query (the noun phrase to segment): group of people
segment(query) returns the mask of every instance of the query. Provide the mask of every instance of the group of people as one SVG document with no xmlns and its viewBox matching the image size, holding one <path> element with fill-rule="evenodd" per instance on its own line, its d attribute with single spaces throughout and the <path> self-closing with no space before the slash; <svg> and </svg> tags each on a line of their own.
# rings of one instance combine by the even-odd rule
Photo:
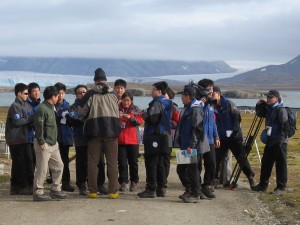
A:
<svg viewBox="0 0 300 225">
<path fill-rule="evenodd" d="M 255 191 L 266 191 L 274 162 L 277 167 L 277 190 L 284 191 L 286 186 L 287 178 L 286 152 L 287 140 L 284 135 L 283 126 L 287 119 L 286 111 L 282 110 L 277 116 L 275 108 L 281 106 L 279 91 L 272 90 L 267 94 L 266 111 L 267 125 L 274 127 L 268 138 L 263 158 L 260 183 L 256 185 L 254 179 L 254 173 L 243 151 L 243 139 L 240 113 L 233 102 L 223 96 L 219 87 L 215 86 L 213 80 L 203 79 L 196 84 L 192 82 L 186 85 L 181 93 L 184 108 L 180 110 L 172 100 L 175 94 L 165 81 L 156 82 L 152 86 L 152 100 L 146 110 L 141 110 L 133 104 L 133 95 L 126 90 L 127 84 L 125 80 L 119 79 L 115 81 L 113 91 L 108 87 L 106 73 L 99 67 L 94 74 L 94 85 L 89 91 L 87 85 L 77 85 L 74 90 L 76 98 L 74 104 L 70 105 L 64 98 L 67 87 L 61 83 L 46 87 L 43 92 L 44 102 L 40 98 L 40 86 L 36 83 L 25 84 L 19 83 L 15 85 L 16 99 L 9 108 L 6 124 L 6 141 L 9 146 L 12 159 L 11 182 L 10 195 L 33 195 L 33 201 L 47 201 L 53 199 L 64 199 L 69 196 L 64 192 L 74 192 L 74 187 L 70 184 L 69 149 L 74 143 L 76 154 L 76 183 L 80 195 L 86 195 L 91 198 L 96 198 L 98 194 L 105 194 L 108 198 L 115 199 L 119 197 L 119 192 L 137 191 L 139 179 L 138 159 L 139 151 L 139 126 L 144 125 L 144 154 L 146 173 L 146 186 L 144 191 L 138 193 L 139 198 L 166 197 L 167 181 L 170 170 L 170 160 L 173 147 L 180 148 L 190 154 L 196 150 L 197 162 L 189 164 L 178 164 L 176 171 L 185 190 L 179 197 L 184 202 L 191 203 L 198 202 L 200 198 L 215 198 L 214 185 L 219 176 L 221 163 L 230 149 L 249 181 L 250 187 Z M 50 196 L 44 193 L 44 181 L 51 183 Z M 108 178 L 108 189 L 104 185 L 106 173 Z M 278 136 L 282 137 L 279 144 L 275 141 Z M 202 181 L 201 176 L 203 165 L 205 169 Z M 275 148 L 277 154 L 272 154 Z"/>
</svg>

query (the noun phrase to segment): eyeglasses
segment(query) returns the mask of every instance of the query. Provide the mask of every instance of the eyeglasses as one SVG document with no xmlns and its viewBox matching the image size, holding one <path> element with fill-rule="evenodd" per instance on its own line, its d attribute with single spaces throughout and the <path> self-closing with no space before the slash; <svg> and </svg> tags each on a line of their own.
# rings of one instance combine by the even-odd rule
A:
<svg viewBox="0 0 300 225">
<path fill-rule="evenodd" d="M 83 91 L 82 92 L 78 92 L 75 94 L 85 94 L 87 92 Z"/>
</svg>

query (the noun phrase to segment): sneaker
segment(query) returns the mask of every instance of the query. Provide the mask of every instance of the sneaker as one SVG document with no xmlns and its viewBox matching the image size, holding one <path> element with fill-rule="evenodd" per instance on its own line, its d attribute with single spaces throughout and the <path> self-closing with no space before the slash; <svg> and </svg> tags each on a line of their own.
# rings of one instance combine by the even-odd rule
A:
<svg viewBox="0 0 300 225">
<path fill-rule="evenodd" d="M 200 199 L 201 198 L 197 195 L 193 195 L 191 194 L 187 196 L 182 198 L 183 202 L 188 203 L 198 203 Z"/>
<path fill-rule="evenodd" d="M 141 198 L 156 198 L 156 192 L 155 191 L 151 191 L 147 189 L 145 191 L 138 193 L 138 197 Z"/>
<path fill-rule="evenodd" d="M 108 192 L 104 185 L 100 186 L 98 186 L 98 191 L 100 195 L 107 195 L 108 193 Z"/>
<path fill-rule="evenodd" d="M 50 201 L 51 199 L 51 197 L 49 196 L 47 196 L 43 194 L 44 195 L 33 195 L 33 201 Z"/>
<path fill-rule="evenodd" d="M 90 198 L 97 198 L 97 193 L 89 193 L 86 195 Z"/>
<path fill-rule="evenodd" d="M 53 199 L 65 199 L 69 197 L 68 195 L 61 191 L 52 191 L 51 189 L 50 193 L 50 197 Z"/>
<path fill-rule="evenodd" d="M 248 177 L 248 181 L 249 181 L 250 188 L 256 186 L 257 185 L 255 181 L 253 176 L 249 176 L 251 177 Z"/>
<path fill-rule="evenodd" d="M 279 195 L 287 193 L 287 191 L 285 187 L 281 188 L 276 187 L 274 190 L 273 194 L 275 195 Z"/>
<path fill-rule="evenodd" d="M 69 184 L 71 183 L 63 183 L 61 188 L 63 192 L 64 191 L 69 192 L 73 192 L 76 190 Z"/>
<path fill-rule="evenodd" d="M 33 190 L 28 187 L 25 187 L 20 189 L 19 188 L 18 193 L 20 195 L 33 195 Z"/>
<path fill-rule="evenodd" d="M 181 199 L 185 198 L 190 195 L 191 191 L 188 189 L 186 189 L 184 193 L 181 195 L 179 195 L 179 199 Z"/>
<path fill-rule="evenodd" d="M 121 184 L 121 186 L 119 190 L 121 192 L 128 192 L 129 190 L 129 184 L 124 182 Z"/>
<path fill-rule="evenodd" d="M 156 196 L 159 197 L 166 197 L 166 188 L 164 188 L 158 187 L 156 190 Z"/>
<path fill-rule="evenodd" d="M 110 199 L 115 199 L 119 198 L 119 196 L 118 192 L 114 193 L 110 193 L 106 196 Z"/>
<path fill-rule="evenodd" d="M 206 197 L 211 199 L 212 198 L 216 198 L 215 194 L 212 192 L 211 187 L 212 186 L 206 185 L 201 188 L 203 193 Z"/>
<path fill-rule="evenodd" d="M 253 191 L 259 192 L 263 192 L 267 190 L 267 186 L 263 186 L 259 184 L 258 185 L 252 186 L 251 189 Z"/>
<path fill-rule="evenodd" d="M 205 194 L 204 196 L 202 189 L 201 191 L 201 187 L 200 185 L 199 191 L 198 191 L 200 199 L 206 199 Z"/>
<path fill-rule="evenodd" d="M 79 193 L 79 195 L 85 195 L 83 196 L 87 195 L 87 189 L 85 184 L 83 185 L 82 185 L 78 187 Z"/>
<path fill-rule="evenodd" d="M 136 192 L 137 190 L 137 183 L 133 182 L 131 182 L 130 189 L 131 192 Z"/>
</svg>

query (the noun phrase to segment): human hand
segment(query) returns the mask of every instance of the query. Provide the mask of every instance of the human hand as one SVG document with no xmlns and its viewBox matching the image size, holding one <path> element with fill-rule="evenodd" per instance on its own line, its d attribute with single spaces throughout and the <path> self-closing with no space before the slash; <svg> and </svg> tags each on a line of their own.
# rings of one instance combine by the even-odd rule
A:
<svg viewBox="0 0 300 225">
<path fill-rule="evenodd" d="M 215 140 L 215 148 L 219 148 L 220 146 L 220 140 Z"/>
</svg>

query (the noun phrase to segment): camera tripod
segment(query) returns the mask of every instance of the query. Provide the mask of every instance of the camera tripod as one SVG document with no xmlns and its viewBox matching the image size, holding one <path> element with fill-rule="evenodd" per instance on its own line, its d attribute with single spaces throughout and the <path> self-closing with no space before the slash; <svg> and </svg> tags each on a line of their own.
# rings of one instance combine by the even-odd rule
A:
<svg viewBox="0 0 300 225">
<path fill-rule="evenodd" d="M 243 150 L 241 153 L 241 154 L 245 154 L 246 159 L 247 158 L 251 150 L 261 126 L 264 119 L 264 117 L 261 117 L 256 114 L 251 125 L 248 133 L 246 137 L 243 142 Z M 238 160 L 234 168 L 230 178 L 227 184 L 228 189 L 233 189 L 237 187 L 237 182 L 239 178 L 242 171 L 240 167 L 240 160 Z"/>
</svg>

